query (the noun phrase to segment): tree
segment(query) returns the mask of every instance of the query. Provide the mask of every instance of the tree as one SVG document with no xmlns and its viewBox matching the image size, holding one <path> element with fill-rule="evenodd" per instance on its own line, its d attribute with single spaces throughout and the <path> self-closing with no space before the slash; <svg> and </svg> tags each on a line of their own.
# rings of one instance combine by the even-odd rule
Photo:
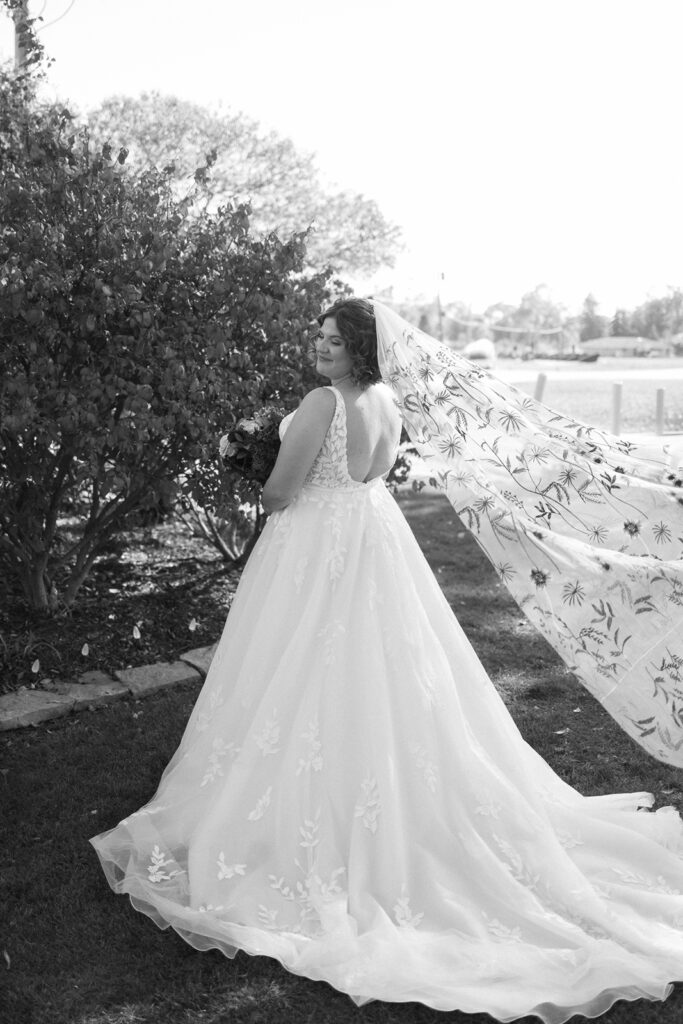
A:
<svg viewBox="0 0 683 1024">
<path fill-rule="evenodd" d="M 540 340 L 558 341 L 563 335 L 563 325 L 566 320 L 566 309 L 551 298 L 547 286 L 541 284 L 524 294 L 516 308 L 499 303 L 489 307 L 486 314 L 487 318 L 494 318 L 495 337 L 503 337 L 507 328 L 509 337 L 524 339 L 534 349 Z"/>
<path fill-rule="evenodd" d="M 607 332 L 609 323 L 608 319 L 597 312 L 599 304 L 593 295 L 589 294 L 585 299 L 583 305 L 580 320 L 580 341 L 586 341 L 605 336 Z"/>
<path fill-rule="evenodd" d="M 254 237 L 246 204 L 230 203 L 214 213 L 191 213 L 202 190 L 195 184 L 182 196 L 168 172 L 154 169 L 125 173 L 126 150 L 92 146 L 87 131 L 75 131 L 69 110 L 36 103 L 27 84 L 16 78 L 0 79 L 0 559 L 3 571 L 18 575 L 31 606 L 47 611 L 72 604 L 98 553 L 132 512 L 154 503 L 179 477 L 193 497 L 218 500 L 234 482 L 216 480 L 216 440 L 236 418 L 273 399 L 289 406 L 308 388 L 305 340 L 308 325 L 326 298 L 326 276 L 304 274 L 305 242 L 301 234 L 284 241 L 274 235 Z M 193 177 L 200 182 L 210 173 L 210 157 Z"/>
<path fill-rule="evenodd" d="M 683 333 L 683 291 L 678 288 L 670 288 L 667 295 L 650 299 L 636 308 L 631 315 L 631 319 L 634 331 L 637 335 L 654 339 L 667 338 Z"/>
<path fill-rule="evenodd" d="M 542 330 L 552 330 L 560 327 L 566 313 L 564 307 L 554 301 L 550 296 L 547 286 L 541 284 L 523 295 L 519 305 L 513 316 L 518 326 L 528 327 L 531 333 Z"/>
<path fill-rule="evenodd" d="M 178 183 L 190 176 L 208 149 L 217 155 L 204 191 L 205 202 L 211 209 L 226 201 L 251 203 L 253 228 L 262 233 L 274 231 L 283 237 L 312 228 L 307 241 L 307 261 L 316 270 L 328 265 L 337 273 L 369 274 L 384 266 L 393 266 L 400 230 L 386 221 L 375 201 L 347 192 L 334 192 L 323 188 L 312 155 L 298 151 L 291 141 L 273 132 L 264 133 L 256 122 L 242 114 L 220 114 L 178 98 L 151 93 L 135 98 L 117 96 L 108 99 L 86 116 L 92 137 L 101 143 L 110 142 L 115 148 L 124 143 L 130 150 L 129 160 L 132 167 L 171 167 Z"/>
<path fill-rule="evenodd" d="M 610 335 L 617 337 L 629 336 L 633 334 L 629 313 L 623 309 L 617 309 L 610 324 Z"/>
<path fill-rule="evenodd" d="M 15 35 L 16 73 L 27 83 L 36 73 L 45 59 L 44 49 L 37 35 L 35 27 L 38 22 L 42 21 L 42 17 L 29 17 L 27 0 L 1 0 L 1 4 L 8 12 L 14 21 Z"/>
</svg>

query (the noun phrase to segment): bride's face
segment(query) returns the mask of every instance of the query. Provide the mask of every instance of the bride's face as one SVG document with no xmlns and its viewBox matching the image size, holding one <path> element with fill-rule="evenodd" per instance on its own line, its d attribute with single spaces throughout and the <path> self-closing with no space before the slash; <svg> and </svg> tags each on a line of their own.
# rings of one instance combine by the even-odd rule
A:
<svg viewBox="0 0 683 1024">
<path fill-rule="evenodd" d="M 336 320 L 332 317 L 328 317 L 323 322 L 315 339 L 317 357 L 316 368 L 319 373 L 333 381 L 337 380 L 349 374 L 352 368 L 353 362 L 347 351 L 346 344 L 342 337 L 338 334 Z"/>
</svg>

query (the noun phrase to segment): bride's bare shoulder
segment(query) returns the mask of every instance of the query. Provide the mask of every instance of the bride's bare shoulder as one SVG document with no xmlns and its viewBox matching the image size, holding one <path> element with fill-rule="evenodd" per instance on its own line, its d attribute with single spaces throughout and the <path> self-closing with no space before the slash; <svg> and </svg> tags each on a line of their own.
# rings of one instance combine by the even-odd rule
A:
<svg viewBox="0 0 683 1024">
<path fill-rule="evenodd" d="M 397 400 L 392 390 L 383 382 L 379 382 L 373 386 L 373 393 L 378 407 L 384 415 L 393 418 L 400 419 L 400 412 Z"/>
<path fill-rule="evenodd" d="M 334 394 L 328 389 L 324 387 L 319 387 L 311 390 L 305 395 L 296 411 L 299 423 L 321 421 L 328 426 L 334 413 L 336 401 Z"/>
<path fill-rule="evenodd" d="M 311 389 L 304 397 L 301 404 L 306 404 L 323 408 L 334 407 L 336 400 L 335 395 L 329 387 L 323 386 Z"/>
</svg>

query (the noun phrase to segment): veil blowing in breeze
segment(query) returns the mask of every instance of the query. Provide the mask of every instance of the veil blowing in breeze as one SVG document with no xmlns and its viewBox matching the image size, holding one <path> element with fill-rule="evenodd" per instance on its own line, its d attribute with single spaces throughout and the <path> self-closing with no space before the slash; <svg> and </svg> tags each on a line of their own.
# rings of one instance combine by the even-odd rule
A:
<svg viewBox="0 0 683 1024">
<path fill-rule="evenodd" d="M 526 616 L 538 628 L 578 678 L 626 732 L 658 760 L 683 767 L 683 481 L 671 468 L 666 446 L 635 444 L 555 412 L 423 333 L 380 302 L 373 301 L 378 332 L 378 356 L 383 378 L 396 396 L 408 434 L 463 523 L 469 529 Z"/>
</svg>

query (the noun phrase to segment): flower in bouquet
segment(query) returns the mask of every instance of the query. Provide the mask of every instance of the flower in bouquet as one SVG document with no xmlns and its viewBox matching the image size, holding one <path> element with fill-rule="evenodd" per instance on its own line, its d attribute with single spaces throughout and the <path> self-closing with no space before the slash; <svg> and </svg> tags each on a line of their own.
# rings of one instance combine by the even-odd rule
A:
<svg viewBox="0 0 683 1024">
<path fill-rule="evenodd" d="M 219 453 L 226 466 L 248 480 L 263 485 L 275 465 L 280 445 L 278 426 L 284 415 L 283 408 L 267 405 L 255 412 L 252 418 L 241 418 L 232 429 L 219 440 Z"/>
</svg>

